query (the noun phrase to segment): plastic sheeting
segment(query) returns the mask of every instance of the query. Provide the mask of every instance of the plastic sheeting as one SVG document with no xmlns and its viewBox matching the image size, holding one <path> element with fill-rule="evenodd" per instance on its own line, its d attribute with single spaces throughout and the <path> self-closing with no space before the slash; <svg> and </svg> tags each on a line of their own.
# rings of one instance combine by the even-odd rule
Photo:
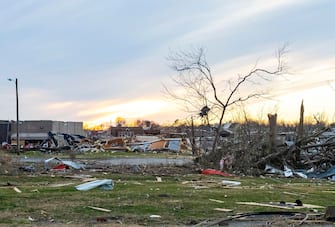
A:
<svg viewBox="0 0 335 227">
<path fill-rule="evenodd" d="M 76 189 L 82 191 L 87 191 L 95 188 L 99 188 L 105 190 L 112 190 L 114 186 L 114 184 L 112 180 L 110 179 L 105 179 L 101 180 L 97 180 L 89 182 L 88 182 L 75 186 Z"/>
</svg>

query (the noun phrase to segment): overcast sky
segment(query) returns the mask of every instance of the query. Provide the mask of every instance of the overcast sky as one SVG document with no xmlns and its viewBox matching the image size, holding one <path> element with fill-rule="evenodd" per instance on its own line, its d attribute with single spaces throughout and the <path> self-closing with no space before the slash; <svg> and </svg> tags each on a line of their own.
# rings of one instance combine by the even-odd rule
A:
<svg viewBox="0 0 335 227">
<path fill-rule="evenodd" d="M 279 116 L 298 118 L 300 102 L 304 98 L 306 114 L 327 112 L 331 121 L 335 118 L 335 1 L 331 0 L 233 0 L 105 0 L 0 0 L 0 94 L 2 106 L 0 112 L 0 120 L 15 120 L 15 84 L 6 78 L 18 78 L 19 84 L 20 116 L 21 120 L 53 120 L 95 122 L 108 121 L 113 122 L 118 115 L 127 118 L 154 120 L 160 122 L 169 122 L 186 117 L 186 113 L 181 112 L 176 105 L 164 97 L 162 84 L 170 84 L 170 77 L 175 74 L 168 65 L 166 58 L 172 51 L 202 46 L 206 51 L 206 56 L 215 76 L 223 78 L 235 76 L 253 66 L 257 62 L 267 65 L 267 57 L 272 57 L 276 50 L 285 43 L 289 43 L 288 63 L 292 74 L 281 81 L 276 81 L 267 85 L 271 93 L 272 101 L 256 102 L 251 112 L 278 112 Z"/>
</svg>

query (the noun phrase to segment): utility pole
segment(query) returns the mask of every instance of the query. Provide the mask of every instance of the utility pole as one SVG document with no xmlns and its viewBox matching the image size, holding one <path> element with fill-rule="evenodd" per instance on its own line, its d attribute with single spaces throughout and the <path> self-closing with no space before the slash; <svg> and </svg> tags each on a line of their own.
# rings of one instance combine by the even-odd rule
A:
<svg viewBox="0 0 335 227">
<path fill-rule="evenodd" d="M 18 80 L 16 77 L 15 81 L 16 93 L 16 130 L 17 136 L 16 134 L 17 142 L 17 153 L 19 156 L 20 152 L 20 147 L 19 130 L 19 107 L 18 90 Z"/>
<path fill-rule="evenodd" d="M 17 153 L 19 156 L 20 152 L 20 147 L 19 130 L 19 107 L 18 90 L 18 80 L 19 79 L 15 78 L 15 82 L 16 96 L 16 135 L 17 149 Z M 7 80 L 12 81 L 14 80 L 10 78 Z"/>
</svg>

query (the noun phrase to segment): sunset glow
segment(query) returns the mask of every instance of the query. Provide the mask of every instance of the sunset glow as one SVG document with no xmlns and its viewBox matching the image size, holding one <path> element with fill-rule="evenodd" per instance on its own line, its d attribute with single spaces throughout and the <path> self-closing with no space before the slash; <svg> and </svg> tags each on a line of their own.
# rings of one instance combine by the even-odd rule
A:
<svg viewBox="0 0 335 227">
<path fill-rule="evenodd" d="M 138 100 L 133 102 L 132 102 L 113 105 L 105 107 L 98 108 L 93 111 L 95 114 L 91 117 L 92 119 L 85 122 L 88 128 L 107 123 L 111 125 L 115 125 L 115 120 L 117 117 L 121 117 L 125 119 L 129 123 L 135 120 L 149 120 L 156 121 L 159 123 L 164 123 L 164 121 L 160 121 L 165 118 L 160 118 L 160 113 L 168 113 L 172 110 L 170 108 L 174 106 L 170 103 L 159 100 Z M 81 114 L 92 113 L 89 111 L 85 111 Z"/>
</svg>

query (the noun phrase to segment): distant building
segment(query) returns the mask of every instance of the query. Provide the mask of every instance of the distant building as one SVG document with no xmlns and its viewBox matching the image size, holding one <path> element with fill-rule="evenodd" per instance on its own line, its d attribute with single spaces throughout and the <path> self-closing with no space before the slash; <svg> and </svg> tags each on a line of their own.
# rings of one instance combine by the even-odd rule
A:
<svg viewBox="0 0 335 227">
<path fill-rule="evenodd" d="M 113 137 L 130 137 L 138 135 L 143 135 L 144 133 L 144 129 L 141 127 L 110 127 L 109 132 L 110 130 L 110 135 Z"/>
<path fill-rule="evenodd" d="M 60 134 L 64 133 L 65 134 L 85 136 L 85 132 L 84 131 L 82 122 L 65 122 L 61 121 L 41 120 L 37 120 L 33 121 L 20 121 L 19 128 L 19 137 L 21 145 L 32 144 L 37 144 L 43 141 L 48 138 L 48 133 L 51 132 L 56 134 Z M 8 132 L 9 137 L 12 144 L 16 144 L 16 122 L 11 122 Z"/>
<path fill-rule="evenodd" d="M 10 143 L 10 136 L 11 126 L 12 126 L 10 121 L 8 121 L 0 120 L 0 144 L 4 143 L 2 142 Z"/>
</svg>

